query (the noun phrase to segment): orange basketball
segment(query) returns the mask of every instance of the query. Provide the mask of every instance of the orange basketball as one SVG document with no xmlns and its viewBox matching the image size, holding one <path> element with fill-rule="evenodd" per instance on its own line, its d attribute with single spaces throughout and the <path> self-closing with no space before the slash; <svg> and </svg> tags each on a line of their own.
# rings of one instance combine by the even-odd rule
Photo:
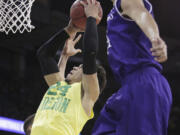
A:
<svg viewBox="0 0 180 135">
<path fill-rule="evenodd" d="M 70 18 L 72 19 L 72 23 L 77 27 L 84 30 L 86 25 L 86 19 L 87 19 L 85 14 L 83 5 L 80 3 L 81 0 L 76 0 L 72 5 L 70 9 Z M 101 20 L 103 15 L 103 11 L 101 6 L 99 6 L 99 12 L 98 14 L 100 18 L 99 20 L 96 20 L 96 23 L 99 24 Z M 87 2 L 87 0 L 83 0 L 86 4 Z"/>
</svg>

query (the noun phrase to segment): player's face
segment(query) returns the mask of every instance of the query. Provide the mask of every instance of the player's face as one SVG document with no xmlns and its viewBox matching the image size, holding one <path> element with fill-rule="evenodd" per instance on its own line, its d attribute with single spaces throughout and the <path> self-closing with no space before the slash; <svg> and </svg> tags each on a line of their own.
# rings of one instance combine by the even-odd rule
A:
<svg viewBox="0 0 180 135">
<path fill-rule="evenodd" d="M 73 68 L 67 76 L 66 79 L 71 83 L 80 82 L 82 79 L 82 65 L 81 65 L 77 67 L 73 67 Z"/>
</svg>

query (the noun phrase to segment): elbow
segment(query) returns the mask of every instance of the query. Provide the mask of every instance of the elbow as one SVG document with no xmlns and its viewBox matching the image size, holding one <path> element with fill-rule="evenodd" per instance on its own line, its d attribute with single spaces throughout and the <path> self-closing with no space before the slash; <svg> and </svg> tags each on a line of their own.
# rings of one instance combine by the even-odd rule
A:
<svg viewBox="0 0 180 135">
<path fill-rule="evenodd" d="M 94 93 L 93 94 L 91 97 L 91 100 L 95 102 L 98 100 L 100 94 L 99 90 Z"/>
<path fill-rule="evenodd" d="M 43 53 L 38 49 L 36 53 L 36 56 L 39 60 L 43 55 Z"/>
</svg>

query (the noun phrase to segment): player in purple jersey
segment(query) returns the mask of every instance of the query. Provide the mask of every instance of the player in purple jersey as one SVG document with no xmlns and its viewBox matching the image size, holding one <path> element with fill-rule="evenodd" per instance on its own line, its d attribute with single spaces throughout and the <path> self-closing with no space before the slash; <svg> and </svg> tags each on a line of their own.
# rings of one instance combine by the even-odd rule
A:
<svg viewBox="0 0 180 135">
<path fill-rule="evenodd" d="M 91 135 L 167 135 L 168 120 L 172 101 L 171 91 L 167 80 L 161 75 L 162 68 L 159 62 L 163 62 L 167 60 L 167 48 L 165 42 L 161 39 L 157 25 L 153 17 L 152 4 L 147 0 L 113 0 L 113 7 L 108 16 L 107 21 L 107 32 L 108 54 L 108 61 L 116 79 L 123 86 L 117 92 L 110 97 L 101 111 L 100 115 L 96 122 Z"/>
</svg>

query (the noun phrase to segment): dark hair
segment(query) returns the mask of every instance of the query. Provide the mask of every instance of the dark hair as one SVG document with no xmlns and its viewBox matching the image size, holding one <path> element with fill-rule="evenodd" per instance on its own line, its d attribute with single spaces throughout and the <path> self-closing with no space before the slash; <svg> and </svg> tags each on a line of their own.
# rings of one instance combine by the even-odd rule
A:
<svg viewBox="0 0 180 135">
<path fill-rule="evenodd" d="M 103 91 L 106 85 L 107 80 L 106 77 L 106 72 L 104 68 L 100 65 L 97 65 L 97 75 L 100 88 L 100 93 Z"/>
<path fill-rule="evenodd" d="M 25 119 L 23 127 L 24 129 L 24 131 L 26 135 L 30 135 L 30 131 L 28 131 L 28 127 L 31 126 L 32 126 L 35 115 L 36 114 L 33 114 L 29 116 Z"/>
</svg>

